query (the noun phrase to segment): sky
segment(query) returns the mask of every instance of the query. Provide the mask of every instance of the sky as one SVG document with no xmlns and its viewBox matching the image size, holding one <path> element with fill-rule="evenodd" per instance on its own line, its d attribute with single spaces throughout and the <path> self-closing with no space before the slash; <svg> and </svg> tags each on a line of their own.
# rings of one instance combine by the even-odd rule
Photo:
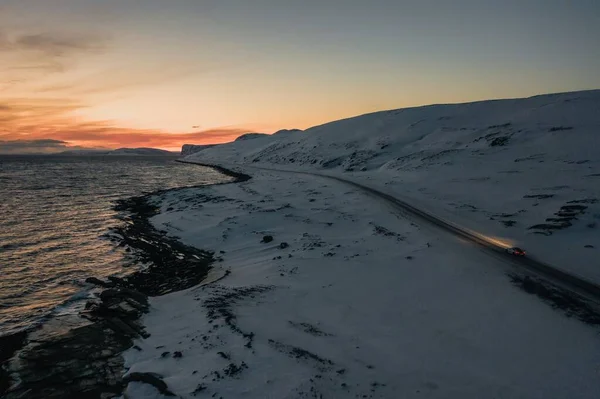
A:
<svg viewBox="0 0 600 399">
<path fill-rule="evenodd" d="M 46 151 L 67 148 L 151 147 L 178 150 L 183 143 L 205 144 L 227 142 L 248 131 L 271 133 L 284 128 L 305 128 L 342 118 L 380 110 L 439 103 L 452 103 L 600 88 L 600 3 L 596 0 L 300 0 L 0 0 L 0 153 L 5 147 Z"/>
</svg>

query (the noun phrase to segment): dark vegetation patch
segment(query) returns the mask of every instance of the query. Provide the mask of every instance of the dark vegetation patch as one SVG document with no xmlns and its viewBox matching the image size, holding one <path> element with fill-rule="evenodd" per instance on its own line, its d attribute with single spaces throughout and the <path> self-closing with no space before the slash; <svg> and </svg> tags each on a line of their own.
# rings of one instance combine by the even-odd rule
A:
<svg viewBox="0 0 600 399">
<path fill-rule="evenodd" d="M 321 237 L 317 235 L 312 235 L 307 233 L 303 233 L 302 238 L 304 240 L 309 241 L 303 243 L 303 249 L 306 250 L 314 250 L 315 248 L 319 248 L 323 247 L 328 244 L 325 241 L 321 240 Z"/>
<path fill-rule="evenodd" d="M 277 341 L 270 339 L 268 341 L 271 346 L 278 351 L 296 359 L 309 361 L 315 364 L 318 368 L 323 370 L 330 369 L 335 363 L 328 359 L 319 356 L 313 353 L 301 348 L 290 345 L 287 345 Z"/>
<path fill-rule="evenodd" d="M 515 225 L 516 223 L 516 221 L 512 220 L 505 220 L 500 222 L 503 224 L 504 224 L 505 227 L 511 227 Z"/>
<path fill-rule="evenodd" d="M 248 367 L 246 363 L 242 361 L 241 364 L 238 365 L 234 363 L 230 363 L 223 371 L 224 375 L 232 378 L 236 378 L 241 374 L 243 370 L 247 369 Z"/>
<path fill-rule="evenodd" d="M 567 205 L 563 205 L 554 215 L 558 217 L 545 218 L 547 223 L 537 224 L 529 227 L 528 230 L 538 230 L 538 233 L 546 235 L 551 235 L 553 231 L 565 229 L 573 225 L 574 221 L 578 220 L 578 216 L 583 215 L 588 207 L 587 205 L 581 205 L 581 203 L 594 203 L 595 199 L 585 199 L 581 200 L 568 201 Z"/>
<path fill-rule="evenodd" d="M 573 128 L 574 127 L 566 126 L 554 126 L 549 129 L 549 132 L 563 131 L 572 130 Z"/>
<path fill-rule="evenodd" d="M 503 137 L 498 137 L 493 139 L 490 143 L 491 148 L 492 147 L 499 146 L 504 146 L 509 143 L 508 142 L 510 137 L 508 136 L 501 136 Z"/>
<path fill-rule="evenodd" d="M 528 199 L 545 199 L 552 198 L 556 195 L 552 194 L 534 194 L 530 195 L 524 195 L 523 198 Z"/>
<path fill-rule="evenodd" d="M 506 218 L 518 216 L 518 215 L 527 211 L 523 210 L 520 210 L 520 211 L 513 213 L 505 213 L 493 214 L 492 217 L 499 218 Z"/>
<path fill-rule="evenodd" d="M 568 201 L 567 204 L 594 204 L 598 203 L 598 199 L 594 198 L 589 198 L 585 199 Z"/>
<path fill-rule="evenodd" d="M 255 286 L 232 288 L 228 288 L 221 286 L 217 286 L 210 298 L 204 300 L 203 306 L 207 309 L 207 316 L 210 323 L 222 319 L 229 328 L 234 332 L 240 335 L 246 339 L 246 347 L 251 349 L 255 333 L 243 331 L 237 324 L 237 318 L 232 308 L 238 303 L 248 298 L 255 298 L 259 295 L 274 288 L 274 286 L 259 285 Z M 200 300 L 200 298 L 195 299 Z"/>
<path fill-rule="evenodd" d="M 316 336 L 332 336 L 334 335 L 324 332 L 315 326 L 305 322 L 301 323 L 290 321 L 289 320 L 289 324 L 298 329 L 306 333 Z"/>
<path fill-rule="evenodd" d="M 398 233 L 393 232 L 382 226 L 373 224 L 373 223 L 369 223 L 373 225 L 374 235 L 380 235 L 388 237 L 393 237 L 397 239 L 399 241 L 404 241 L 405 237 L 402 235 Z"/>
<path fill-rule="evenodd" d="M 508 128 L 509 127 L 513 124 L 509 122 L 507 122 L 507 123 L 495 125 L 488 126 L 488 129 Z"/>
<path fill-rule="evenodd" d="M 596 308 L 588 303 L 585 299 L 577 295 L 550 284 L 550 283 L 528 276 L 525 277 L 514 274 L 509 275 L 511 282 L 528 293 L 537 296 L 555 309 L 561 310 L 569 317 L 574 317 L 587 324 L 596 326 L 600 325 L 600 314 Z"/>
<path fill-rule="evenodd" d="M 519 162 L 530 161 L 539 160 L 545 156 L 547 154 L 543 153 L 537 153 L 539 154 L 534 154 L 524 158 L 518 158 L 513 161 L 515 162 Z"/>
</svg>

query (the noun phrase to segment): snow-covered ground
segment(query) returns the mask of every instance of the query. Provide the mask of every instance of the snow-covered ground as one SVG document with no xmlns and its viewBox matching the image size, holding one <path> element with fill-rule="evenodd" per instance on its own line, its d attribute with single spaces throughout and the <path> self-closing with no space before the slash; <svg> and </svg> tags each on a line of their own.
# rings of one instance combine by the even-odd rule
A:
<svg viewBox="0 0 600 399">
<path fill-rule="evenodd" d="M 395 213 L 388 205 L 345 184 L 316 177 L 253 170 L 253 179 L 245 182 L 164 193 L 156 198 L 162 209 L 152 223 L 190 245 L 214 250 L 223 262 L 217 262 L 213 276 L 202 286 L 152 299 L 152 311 L 143 319 L 150 336 L 125 354 L 129 372 L 159 373 L 173 393 L 183 398 L 416 398 L 597 398 L 600 382 L 600 342 L 597 329 L 568 317 L 512 284 L 507 274 L 516 270 L 475 246 Z M 129 398 L 162 398 L 156 388 L 132 381 L 125 392 Z M 374 171 L 372 176 L 392 172 Z"/>
<path fill-rule="evenodd" d="M 546 95 L 523 99 L 488 101 L 465 104 L 439 105 L 380 112 L 334 122 L 306 130 L 259 137 L 210 148 L 188 156 L 187 160 L 225 165 L 245 165 L 314 171 L 349 177 L 403 199 L 443 218 L 525 248 L 533 255 L 553 265 L 600 283 L 600 121 L 600 90 Z"/>
</svg>

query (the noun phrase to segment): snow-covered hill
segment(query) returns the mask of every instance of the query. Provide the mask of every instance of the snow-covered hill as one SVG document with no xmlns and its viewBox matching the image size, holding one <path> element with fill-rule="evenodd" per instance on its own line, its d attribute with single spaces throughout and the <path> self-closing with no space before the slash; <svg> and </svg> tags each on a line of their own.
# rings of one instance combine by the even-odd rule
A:
<svg viewBox="0 0 600 399">
<path fill-rule="evenodd" d="M 302 131 L 295 131 L 219 145 L 188 157 L 192 161 L 223 164 L 240 164 L 301 170 L 310 170 L 333 174 L 344 174 L 407 200 L 437 215 L 525 247 L 536 256 L 600 282 L 600 266 L 597 261 L 600 249 L 600 90 L 588 91 L 545 95 L 522 99 L 486 101 L 464 104 L 436 105 L 379 112 L 333 122 Z"/>
<path fill-rule="evenodd" d="M 182 147 L 180 156 L 187 156 L 198 152 L 214 146 L 215 145 L 202 145 L 184 144 Z"/>
</svg>

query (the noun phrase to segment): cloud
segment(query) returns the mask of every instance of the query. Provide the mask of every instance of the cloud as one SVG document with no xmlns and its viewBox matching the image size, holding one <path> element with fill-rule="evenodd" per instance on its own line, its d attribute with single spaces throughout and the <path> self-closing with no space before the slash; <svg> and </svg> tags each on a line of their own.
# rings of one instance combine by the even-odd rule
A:
<svg viewBox="0 0 600 399">
<path fill-rule="evenodd" d="M 232 141 L 241 135 L 247 133 L 247 129 L 226 128 L 186 133 L 170 133 L 159 131 L 144 130 L 121 128 L 100 123 L 88 123 L 67 129 L 54 132 L 47 132 L 48 136 L 57 138 L 79 146 L 105 146 L 110 148 L 127 147 L 149 147 L 173 150 L 179 150 L 183 144 L 214 144 Z"/>
<path fill-rule="evenodd" d="M 37 34 L 29 34 L 18 36 L 13 40 L 12 46 L 13 50 L 37 51 L 51 57 L 63 57 L 75 53 L 98 51 L 103 48 L 103 40 L 97 37 L 84 35 L 70 36 L 63 34 L 39 33 Z"/>
<path fill-rule="evenodd" d="M 200 131 L 198 126 L 191 128 L 192 132 L 168 133 L 160 130 L 127 128 L 111 121 L 85 121 L 77 113 L 100 99 L 105 102 L 107 95 L 120 96 L 126 92 L 192 75 L 230 67 L 238 63 L 214 59 L 200 64 L 196 61 L 189 63 L 172 59 L 148 63 L 121 65 L 107 64 L 96 70 L 77 70 L 77 63 L 84 57 L 109 51 L 108 41 L 106 36 L 69 32 L 4 31 L 0 30 L 0 139 L 20 142 L 5 145 L 14 153 L 21 147 L 25 152 L 37 147 L 44 151 L 54 151 L 54 146 L 33 147 L 26 143 L 36 144 L 40 140 L 57 140 L 66 146 L 105 147 L 109 148 L 146 146 L 174 150 L 187 143 L 196 144 L 230 142 L 248 130 L 234 127 Z"/>
<path fill-rule="evenodd" d="M 39 140 L 22 140 L 4 141 L 0 140 L 0 154 L 19 154 L 42 153 L 54 153 L 64 151 L 70 148 L 68 143 L 60 140 L 46 139 L 41 139 Z"/>
<path fill-rule="evenodd" d="M 47 140 L 57 140 L 66 145 L 74 145 L 86 147 L 106 147 L 110 148 L 143 146 L 174 150 L 178 149 L 184 144 L 196 144 L 221 143 L 231 141 L 243 134 L 247 133 L 247 129 L 236 127 L 227 127 L 216 129 L 179 133 L 170 133 L 158 130 L 121 127 L 110 121 L 86 121 L 71 115 L 72 111 L 80 109 L 84 106 L 67 98 L 32 99 L 26 98 L 14 98 L 0 101 L 0 138 L 7 140 L 26 140 L 30 141 Z"/>
<path fill-rule="evenodd" d="M 45 32 L 23 33 L 9 33 L 0 31 L 0 61 L 4 67 L 0 71 L 0 82 L 6 85 L 7 81 L 17 82 L 22 81 L 27 82 L 44 77 L 50 74 L 62 73 L 70 69 L 79 57 L 103 52 L 107 47 L 108 41 L 106 37 L 78 32 Z"/>
</svg>

